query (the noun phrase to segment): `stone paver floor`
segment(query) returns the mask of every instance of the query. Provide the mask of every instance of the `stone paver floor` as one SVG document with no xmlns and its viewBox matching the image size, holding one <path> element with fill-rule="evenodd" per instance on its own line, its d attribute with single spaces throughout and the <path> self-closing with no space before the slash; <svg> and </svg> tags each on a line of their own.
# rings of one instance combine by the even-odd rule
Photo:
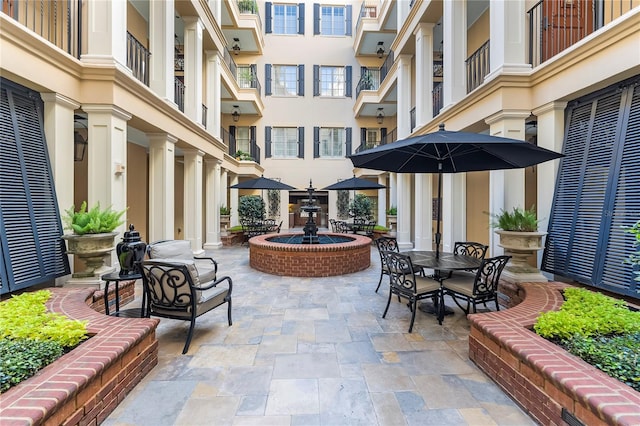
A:
<svg viewBox="0 0 640 426">
<path fill-rule="evenodd" d="M 380 264 L 376 248 L 372 247 L 372 266 L 361 273 L 329 278 L 301 278 L 272 276 L 250 269 L 248 259 L 248 248 L 235 246 L 207 252 L 219 262 L 219 276 L 228 275 L 233 279 L 233 326 L 226 323 L 226 305 L 198 318 L 189 354 L 181 355 L 188 326 L 187 322 L 163 319 L 157 330 L 159 345 L 159 363 L 102 424 L 110 426 L 123 425 L 421 425 L 535 425 L 527 415 L 468 359 L 468 325 L 465 315 L 450 301 L 446 304 L 455 308 L 440 327 L 435 317 L 418 311 L 413 333 L 407 333 L 410 315 L 407 305 L 394 299 L 386 319 L 381 318 L 388 296 L 384 283 L 378 293 L 374 291 L 378 281 Z"/>
</svg>

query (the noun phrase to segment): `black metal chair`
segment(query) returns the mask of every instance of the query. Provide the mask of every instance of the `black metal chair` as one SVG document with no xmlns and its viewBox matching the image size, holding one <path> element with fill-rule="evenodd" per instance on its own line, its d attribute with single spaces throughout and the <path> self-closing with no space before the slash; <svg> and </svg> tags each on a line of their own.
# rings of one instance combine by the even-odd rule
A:
<svg viewBox="0 0 640 426">
<path fill-rule="evenodd" d="M 396 237 L 387 237 L 383 236 L 375 240 L 375 243 L 378 249 L 381 261 L 381 269 L 379 281 L 375 291 L 377 293 L 379 289 L 384 275 L 389 276 L 389 270 L 386 264 L 386 260 L 384 254 L 383 256 L 383 251 L 399 252 L 397 241 Z"/>
<path fill-rule="evenodd" d="M 226 276 L 213 281 L 201 283 L 194 262 L 190 260 L 182 260 L 153 259 L 137 262 L 137 267 L 142 276 L 146 304 L 143 308 L 145 317 L 155 316 L 181 320 L 190 321 L 190 326 L 182 354 L 186 354 L 190 345 L 195 325 L 196 318 L 227 302 L 228 325 L 232 326 L 231 309 L 232 279 Z"/>
<path fill-rule="evenodd" d="M 364 224 L 360 225 L 359 229 L 356 233 L 360 235 L 363 235 L 368 237 L 371 238 L 373 237 L 376 224 L 376 221 L 372 220 L 373 221 L 369 221 Z"/>
<path fill-rule="evenodd" d="M 389 270 L 390 282 L 390 290 L 386 308 L 382 317 L 385 318 L 389 308 L 393 293 L 400 298 L 408 299 L 408 305 L 412 313 L 411 320 L 408 333 L 412 333 L 418 301 L 429 298 L 438 301 L 441 297 L 441 288 L 439 283 L 434 280 L 416 275 L 411 259 L 409 256 L 391 251 L 382 251 L 387 266 Z M 442 315 L 438 315 L 438 322 L 442 325 Z"/>
<path fill-rule="evenodd" d="M 473 242 L 454 242 L 454 248 L 453 253 L 459 255 L 464 255 L 474 257 L 481 260 L 484 258 L 488 249 L 488 246 L 481 243 Z M 456 274 L 468 275 L 470 273 L 475 274 L 476 270 L 466 270 L 464 271 L 456 271 Z M 447 280 L 453 276 L 453 271 L 447 271 Z"/>
<path fill-rule="evenodd" d="M 450 278 L 443 281 L 443 295 L 450 295 L 458 306 L 467 314 L 470 312 L 470 306 L 473 305 L 473 313 L 477 312 L 477 304 L 482 302 L 486 308 L 486 302 L 494 301 L 496 306 L 496 310 L 499 310 L 498 295 L 498 285 L 501 273 L 509 260 L 512 256 L 497 256 L 483 260 L 475 275 L 454 275 Z M 466 308 L 460 304 L 460 300 L 466 301 Z"/>
<path fill-rule="evenodd" d="M 335 233 L 338 232 L 336 228 L 336 220 L 334 219 L 329 219 L 330 227 L 331 228 L 331 232 Z"/>
<path fill-rule="evenodd" d="M 345 221 L 337 220 L 335 222 L 336 232 L 339 233 L 349 233 L 350 231 L 349 227 Z"/>
</svg>

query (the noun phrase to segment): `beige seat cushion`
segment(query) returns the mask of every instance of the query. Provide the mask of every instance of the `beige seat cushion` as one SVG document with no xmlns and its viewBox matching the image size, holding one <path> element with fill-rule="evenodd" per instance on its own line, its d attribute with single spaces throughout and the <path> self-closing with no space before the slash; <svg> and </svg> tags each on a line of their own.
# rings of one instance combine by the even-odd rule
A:
<svg viewBox="0 0 640 426">
<path fill-rule="evenodd" d="M 216 273 L 215 266 L 210 260 L 206 259 L 195 259 L 195 265 L 197 269 L 200 281 L 201 282 L 208 282 L 216 280 Z"/>
<path fill-rule="evenodd" d="M 171 240 L 152 244 L 149 253 L 149 257 L 152 259 L 176 259 L 193 260 L 193 253 L 191 249 L 191 243 L 186 240 Z"/>
<path fill-rule="evenodd" d="M 473 286 L 475 278 L 475 275 L 465 275 L 462 274 L 458 275 L 454 275 L 452 278 L 444 280 L 443 285 L 444 288 L 469 297 L 473 297 Z"/>
<path fill-rule="evenodd" d="M 426 293 L 436 291 L 440 288 L 440 284 L 436 281 L 432 279 L 416 276 L 416 282 L 417 294 Z"/>
</svg>

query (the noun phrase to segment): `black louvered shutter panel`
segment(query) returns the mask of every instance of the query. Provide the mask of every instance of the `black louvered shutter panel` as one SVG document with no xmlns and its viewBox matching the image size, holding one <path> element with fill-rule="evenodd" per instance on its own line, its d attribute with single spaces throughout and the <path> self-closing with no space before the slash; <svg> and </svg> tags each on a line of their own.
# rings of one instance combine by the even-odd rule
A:
<svg viewBox="0 0 640 426">
<path fill-rule="evenodd" d="M 299 66 L 298 64 L 298 91 L 297 95 L 300 96 L 304 96 L 304 84 L 305 86 L 304 72 L 305 68 L 304 64 L 300 64 Z"/>
<path fill-rule="evenodd" d="M 14 291 L 43 283 L 70 273 L 64 242 L 60 237 L 63 233 L 43 130 L 42 102 L 38 94 L 1 79 L 1 99 L 0 184 L 0 243 L 2 247 L 2 292 Z"/>
<path fill-rule="evenodd" d="M 272 95 L 272 65 L 270 64 L 265 64 L 265 96 L 269 96 Z"/>
<path fill-rule="evenodd" d="M 387 132 L 387 128 L 383 128 L 385 127 L 381 128 L 380 129 L 380 138 L 381 136 L 380 143 L 381 145 L 386 143 Z"/>
<path fill-rule="evenodd" d="M 313 30 L 313 34 L 316 35 L 320 34 L 320 4 L 314 2 L 313 7 L 313 17 L 314 21 Z"/>
<path fill-rule="evenodd" d="M 303 3 L 299 3 L 298 6 L 298 34 L 303 35 L 305 32 L 304 28 L 305 26 L 305 4 Z"/>
<path fill-rule="evenodd" d="M 352 6 L 347 4 L 346 9 L 346 23 L 345 21 L 346 29 L 346 35 L 348 36 L 352 36 Z"/>
<path fill-rule="evenodd" d="M 269 126 L 265 126 L 265 158 L 270 158 L 271 156 L 271 142 L 272 144 L 271 135 L 271 129 L 273 129 Z"/>
<path fill-rule="evenodd" d="M 265 33 L 272 33 L 272 3 L 270 2 L 265 2 Z"/>
<path fill-rule="evenodd" d="M 360 150 L 364 150 L 367 149 L 366 143 L 367 141 L 367 128 L 360 128 Z"/>
<path fill-rule="evenodd" d="M 345 96 L 348 97 L 352 97 L 352 66 L 346 66 L 345 69 Z"/>
<path fill-rule="evenodd" d="M 350 156 L 352 153 L 352 128 L 350 127 L 345 128 L 346 134 L 346 141 L 345 148 L 346 156 Z"/>
<path fill-rule="evenodd" d="M 298 153 L 298 158 L 304 158 L 304 127 L 299 127 L 298 130 L 298 148 L 299 146 Z"/>
<path fill-rule="evenodd" d="M 314 65 L 313 68 L 313 96 L 319 96 L 320 94 L 320 66 L 318 65 Z"/>
<path fill-rule="evenodd" d="M 258 94 L 260 97 L 261 93 L 260 86 L 259 87 L 257 76 L 257 64 L 250 64 L 250 69 L 252 81 L 251 82 L 251 87 L 254 88 L 258 89 Z"/>
<path fill-rule="evenodd" d="M 314 127 L 314 131 L 313 150 L 313 158 L 319 158 L 320 156 L 320 127 Z"/>
<path fill-rule="evenodd" d="M 236 126 L 230 125 L 229 128 L 229 132 L 230 136 L 229 141 L 229 151 L 233 156 L 237 152 L 236 131 Z"/>
<path fill-rule="evenodd" d="M 258 145 L 257 147 L 256 135 L 257 131 L 256 130 L 256 126 L 250 126 L 249 130 L 250 144 L 251 154 L 255 161 L 259 164 L 260 164 L 260 151 Z"/>
</svg>

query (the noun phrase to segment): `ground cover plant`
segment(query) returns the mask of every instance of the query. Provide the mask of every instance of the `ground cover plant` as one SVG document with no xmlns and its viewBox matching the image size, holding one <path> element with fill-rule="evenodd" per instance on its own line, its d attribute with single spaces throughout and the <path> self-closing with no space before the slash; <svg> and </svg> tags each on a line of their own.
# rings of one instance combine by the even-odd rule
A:
<svg viewBox="0 0 640 426">
<path fill-rule="evenodd" d="M 86 322 L 69 319 L 60 314 L 47 312 L 45 304 L 52 294 L 47 289 L 38 291 L 20 294 L 0 304 L 0 392 L 4 392 L 13 386 L 30 377 L 87 338 Z"/>
<path fill-rule="evenodd" d="M 615 299 L 602 294 L 579 288 L 569 288 L 564 291 L 565 301 L 560 310 L 547 312 L 540 315 L 534 327 L 535 332 L 541 336 L 558 344 L 570 352 L 616 379 L 640 392 L 640 312 L 629 310 L 624 301 Z"/>
</svg>

